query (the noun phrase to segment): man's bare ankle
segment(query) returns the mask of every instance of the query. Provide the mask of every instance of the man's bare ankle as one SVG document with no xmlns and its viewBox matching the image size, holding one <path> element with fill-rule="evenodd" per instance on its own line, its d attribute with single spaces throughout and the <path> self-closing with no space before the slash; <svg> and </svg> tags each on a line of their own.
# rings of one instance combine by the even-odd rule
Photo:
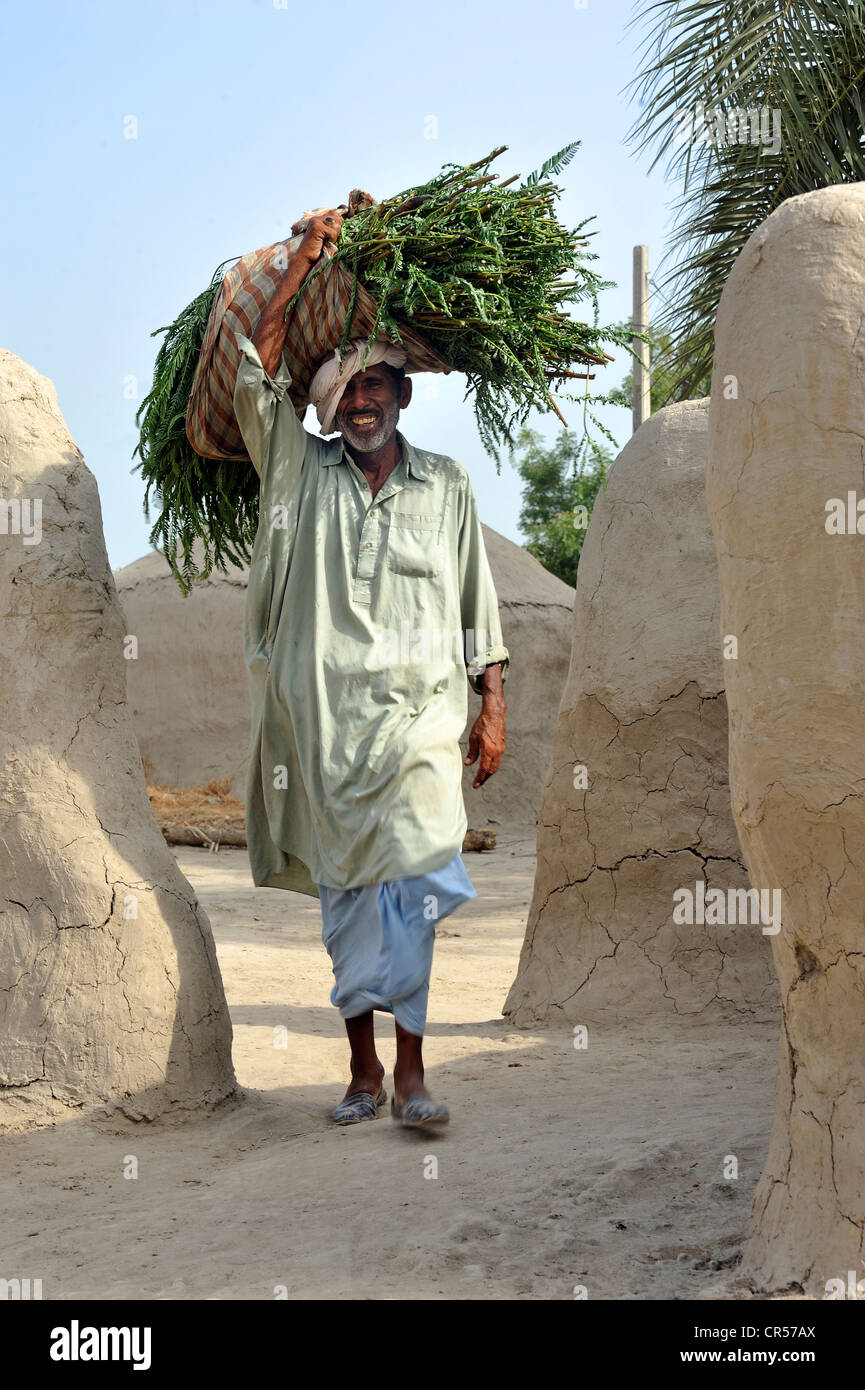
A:
<svg viewBox="0 0 865 1390">
<path fill-rule="evenodd" d="M 352 1063 L 351 1068 L 351 1080 L 347 1089 L 346 1096 L 362 1092 L 377 1094 L 380 1089 L 385 1073 L 383 1065 L 379 1062 L 371 1066 L 362 1068 Z"/>
<path fill-rule="evenodd" d="M 409 1095 L 420 1094 L 428 1094 L 423 1073 L 411 1072 L 404 1074 L 395 1069 L 394 1074 L 394 1091 L 397 1104 L 402 1104 Z"/>
</svg>

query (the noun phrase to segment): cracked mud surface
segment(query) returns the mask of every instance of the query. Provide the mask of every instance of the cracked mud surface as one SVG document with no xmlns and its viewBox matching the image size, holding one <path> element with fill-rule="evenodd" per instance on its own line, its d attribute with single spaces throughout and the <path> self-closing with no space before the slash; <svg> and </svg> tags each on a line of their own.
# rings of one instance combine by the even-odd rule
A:
<svg viewBox="0 0 865 1390">
<path fill-rule="evenodd" d="M 865 350 L 862 334 L 860 268 L 865 247 L 865 190 L 858 184 L 792 198 L 767 219 L 742 252 L 724 289 L 716 327 L 716 373 L 738 383 L 738 399 L 712 401 L 707 494 L 717 539 L 724 630 L 740 634 L 739 654 L 728 679 L 732 803 L 752 881 L 780 888 L 784 904 L 784 930 L 771 940 L 783 1012 L 775 1121 L 766 1170 L 759 1184 L 746 1257 L 751 1274 L 772 1287 L 791 1280 L 816 1291 L 827 1278 L 861 1278 L 865 1269 L 865 933 L 863 926 L 865 803 L 865 742 L 862 729 L 865 635 L 865 556 L 861 534 L 832 535 L 825 530 L 827 500 L 865 492 L 865 424 L 862 403 Z"/>
<path fill-rule="evenodd" d="M 0 761 L 0 1131 L 48 1121 L 91 1102 L 112 1098 L 133 1117 L 219 1101 L 232 1091 L 227 1013 L 207 919 L 161 838 L 147 798 L 141 762 L 125 700 L 124 630 L 104 547 L 97 487 L 67 431 L 51 384 L 10 353 L 0 350 L 0 496 L 42 500 L 42 538 L 31 547 L 11 531 L 0 546 L 0 629 L 5 660 Z"/>
<path fill-rule="evenodd" d="M 626 1020 L 684 1016 L 716 1021 L 772 1017 L 778 1004 L 769 946 L 759 924 L 722 925 L 674 923 L 674 894 L 679 888 L 734 890 L 749 887 L 732 816 L 727 770 L 727 713 L 719 638 L 720 602 L 714 545 L 704 497 L 708 401 L 671 406 L 651 418 L 617 459 L 595 505 L 581 560 L 575 608 L 571 667 L 560 711 L 540 813 L 537 878 L 519 973 L 507 1000 L 508 1015 L 515 1024 L 612 1018 Z"/>
<path fill-rule="evenodd" d="M 674 891 L 702 880 L 708 888 L 748 888 L 733 829 L 726 775 L 726 707 L 723 692 L 705 698 L 692 682 L 655 709 L 629 721 L 618 721 L 594 695 L 587 695 L 560 721 L 538 837 L 539 868 L 519 976 L 507 1006 L 515 1024 L 559 1017 L 573 1021 L 607 1011 L 623 1016 L 663 1014 L 732 1018 L 737 1016 L 772 1017 L 777 996 L 768 947 L 758 925 L 677 925 L 673 920 Z M 573 768 L 580 763 L 593 769 L 592 786 L 585 792 L 573 789 Z"/>
</svg>

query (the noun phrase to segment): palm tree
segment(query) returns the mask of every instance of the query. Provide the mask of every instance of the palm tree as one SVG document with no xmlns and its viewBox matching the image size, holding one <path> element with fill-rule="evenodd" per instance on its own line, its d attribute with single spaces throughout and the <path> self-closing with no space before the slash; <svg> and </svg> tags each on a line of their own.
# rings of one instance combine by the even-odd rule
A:
<svg viewBox="0 0 865 1390">
<path fill-rule="evenodd" d="M 653 166 L 666 157 L 668 175 L 682 179 L 669 257 L 673 263 L 662 279 L 666 324 L 671 331 L 675 364 L 668 400 L 688 398 L 711 366 L 713 325 L 721 291 L 735 259 L 756 227 L 786 199 L 830 184 L 865 180 L 865 0 L 824 0 L 810 4 L 795 0 L 654 0 L 631 20 L 647 28 L 640 71 L 629 88 L 645 109 L 628 136 L 638 149 L 654 149 Z"/>
</svg>

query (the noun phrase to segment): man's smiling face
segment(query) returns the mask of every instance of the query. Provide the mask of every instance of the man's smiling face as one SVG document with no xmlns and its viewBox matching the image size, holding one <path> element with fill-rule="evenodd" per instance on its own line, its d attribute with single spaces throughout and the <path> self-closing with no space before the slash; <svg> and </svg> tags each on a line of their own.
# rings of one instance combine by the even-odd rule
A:
<svg viewBox="0 0 865 1390">
<path fill-rule="evenodd" d="M 396 430 L 400 409 L 407 405 L 411 397 L 411 380 L 406 376 L 399 385 L 386 364 L 376 364 L 365 371 L 354 373 L 337 407 L 335 422 L 347 443 L 358 452 L 369 453 L 379 450 L 391 440 Z"/>
</svg>

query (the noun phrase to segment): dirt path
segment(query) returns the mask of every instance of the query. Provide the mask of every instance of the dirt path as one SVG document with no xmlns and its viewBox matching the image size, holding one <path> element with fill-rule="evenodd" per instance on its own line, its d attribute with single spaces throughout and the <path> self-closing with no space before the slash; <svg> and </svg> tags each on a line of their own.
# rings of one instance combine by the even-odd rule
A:
<svg viewBox="0 0 865 1390">
<path fill-rule="evenodd" d="M 75 1122 L 0 1143 L 0 1277 L 42 1278 L 45 1299 L 118 1298 L 271 1299 L 284 1287 L 289 1298 L 571 1299 L 580 1284 L 592 1299 L 743 1297 L 728 1269 L 739 1247 L 772 1116 L 776 1042 L 775 1027 L 744 1024 L 714 1029 L 685 1021 L 663 1031 L 590 1029 L 588 1050 L 575 1050 L 570 1029 L 514 1032 L 499 1012 L 516 967 L 532 885 L 534 842 L 504 837 L 493 854 L 466 856 L 480 897 L 445 922 L 436 946 L 426 1058 L 430 1088 L 452 1108 L 451 1129 L 433 1138 L 401 1130 L 385 1115 L 375 1122 L 338 1130 L 327 1119 L 347 1080 L 345 1030 L 328 997 L 332 981 L 315 900 L 250 886 L 245 851 L 177 850 L 177 859 L 211 917 L 234 1024 L 236 1069 L 246 1097 L 208 1119 L 172 1128 Z M 390 1020 L 381 1016 L 382 1057 L 389 1068 L 394 1054 Z M 727 1154 L 738 1157 L 739 1180 L 722 1176 Z M 138 1178 L 123 1177 L 131 1156 L 138 1161 Z"/>
</svg>

